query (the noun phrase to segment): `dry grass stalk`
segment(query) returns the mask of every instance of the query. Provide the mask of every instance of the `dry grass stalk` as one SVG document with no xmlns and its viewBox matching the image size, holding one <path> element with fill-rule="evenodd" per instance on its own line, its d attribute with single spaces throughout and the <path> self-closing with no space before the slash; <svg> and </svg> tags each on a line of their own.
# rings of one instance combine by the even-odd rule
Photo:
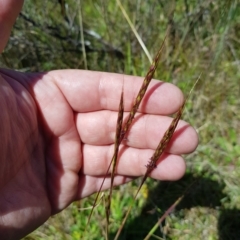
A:
<svg viewBox="0 0 240 240">
<path fill-rule="evenodd" d="M 163 49 L 167 34 L 166 34 L 164 39 L 157 53 L 151 66 L 150 67 L 148 72 L 144 79 L 141 87 L 135 100 L 132 108 L 129 115 L 127 120 L 122 130 L 121 135 L 120 142 L 123 140 L 125 135 L 128 131 L 131 125 L 135 115 L 143 98 L 150 83 L 153 77 L 158 64 L 160 59 L 161 54 Z"/>
<path fill-rule="evenodd" d="M 105 175 L 105 177 L 102 182 L 99 190 L 94 201 L 91 211 L 88 218 L 87 225 L 85 226 L 88 226 L 89 222 L 90 222 L 93 211 L 95 209 L 98 198 L 101 191 L 107 175 L 112 165 L 111 179 L 111 185 L 109 195 L 106 202 L 106 210 L 107 226 L 109 223 L 109 217 L 110 213 L 111 199 L 113 186 L 114 176 L 117 160 L 118 153 L 120 144 L 121 143 L 120 139 L 122 127 L 123 117 L 124 109 L 123 90 L 122 91 L 119 106 L 117 123 L 116 128 L 115 140 L 114 149 L 114 153 L 110 163 L 108 167 L 107 172 Z"/>
<path fill-rule="evenodd" d="M 122 128 L 122 121 L 121 119 L 121 124 L 120 126 L 120 122 L 117 122 L 117 125 L 115 141 L 115 147 L 113 156 L 106 173 L 104 179 L 96 196 L 95 200 L 93 204 L 92 209 L 88 218 L 87 225 L 86 224 L 87 227 L 89 223 L 94 209 L 95 209 L 96 203 L 103 186 L 105 179 L 108 174 L 111 167 L 112 163 L 114 163 L 111 176 L 111 180 L 110 195 L 112 194 L 112 188 L 113 186 L 115 167 L 116 169 L 118 150 L 121 143 L 128 131 L 131 125 L 135 115 L 144 96 L 147 90 L 149 84 L 152 79 L 160 59 L 161 53 L 163 49 L 167 34 L 165 37 L 157 53 L 151 66 L 150 67 L 148 72 L 143 81 L 143 83 L 135 100 L 126 122 Z M 123 92 L 122 94 L 119 106 L 118 121 L 119 121 L 120 116 L 123 115 Z M 106 204 L 110 206 L 106 206 L 108 210 L 106 210 L 107 220 L 108 223 L 110 210 L 111 201 L 107 201 L 109 202 Z M 122 110 L 122 114 L 121 113 Z"/>
<path fill-rule="evenodd" d="M 123 92 L 122 90 L 119 108 L 116 131 L 114 149 L 114 154 L 111 161 L 110 165 L 112 165 L 111 177 L 111 181 L 109 193 L 107 200 L 106 215 L 107 220 L 107 224 L 109 224 L 109 220 L 111 203 L 111 199 L 113 187 L 113 185 L 115 173 L 117 162 L 118 153 L 120 144 L 120 137 L 122 129 L 123 115 L 124 111 Z"/>
<path fill-rule="evenodd" d="M 150 159 L 150 160 L 146 166 L 146 171 L 134 197 L 134 201 L 135 200 L 144 183 L 149 175 L 152 171 L 154 169 L 157 167 L 157 162 L 168 145 L 171 139 L 179 121 L 183 113 L 185 106 L 185 105 L 188 100 L 188 99 L 199 80 L 201 75 L 200 75 L 194 84 L 187 97 L 184 101 L 182 105 L 179 109 L 175 116 L 170 125 L 164 134 L 163 138 L 160 141 L 153 155 Z M 132 208 L 132 204 L 128 210 L 115 237 L 114 240 L 117 240 L 121 232 L 130 212 Z M 179 202 L 181 201 L 176 201 Z"/>
</svg>

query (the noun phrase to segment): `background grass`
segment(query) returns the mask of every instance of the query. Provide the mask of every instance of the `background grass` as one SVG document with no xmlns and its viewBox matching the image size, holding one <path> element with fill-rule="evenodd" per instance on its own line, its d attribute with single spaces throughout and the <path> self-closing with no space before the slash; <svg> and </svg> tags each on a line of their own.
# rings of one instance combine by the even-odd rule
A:
<svg viewBox="0 0 240 240">
<path fill-rule="evenodd" d="M 161 44 L 168 26 L 170 31 L 160 65 L 157 71 L 156 78 L 177 84 L 186 95 L 199 74 L 203 73 L 201 80 L 188 102 L 184 117 L 188 121 L 198 130 L 200 141 L 199 147 L 193 154 L 186 156 L 187 166 L 187 173 L 184 178 L 177 182 L 159 182 L 149 179 L 143 188 L 137 200 L 120 239 L 143 239 L 166 210 L 193 184 L 181 202 L 159 227 L 151 239 L 240 239 L 240 96 L 240 6 L 238 1 L 224 1 L 210 0 L 196 1 L 184 0 L 174 1 L 148 0 L 150 1 L 135 0 L 131 1 L 121 1 L 123 6 L 150 54 L 152 58 Z M 116 72 L 145 76 L 149 66 L 149 61 L 115 1 L 111 0 L 99 1 L 90 0 L 80 1 L 67 0 L 63 1 L 40 1 L 26 0 L 21 14 L 16 23 L 7 48 L 0 58 L 0 65 L 24 71 L 39 71 L 66 68 L 74 68 Z M 83 210 L 93 205 L 94 196 L 73 204 L 61 213 L 50 218 L 45 224 L 24 239 L 105 239 L 104 201 L 100 201 L 87 232 L 83 235 L 89 210 Z M 137 181 L 114 190 L 110 231 L 110 239 L 114 236 L 138 186 Z"/>
</svg>

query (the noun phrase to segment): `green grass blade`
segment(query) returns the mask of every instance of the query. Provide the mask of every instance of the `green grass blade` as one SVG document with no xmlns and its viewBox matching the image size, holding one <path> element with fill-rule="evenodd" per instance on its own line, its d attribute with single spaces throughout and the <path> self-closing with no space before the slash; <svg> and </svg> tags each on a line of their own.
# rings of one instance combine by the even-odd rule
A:
<svg viewBox="0 0 240 240">
<path fill-rule="evenodd" d="M 165 219 L 174 209 L 182 200 L 189 192 L 191 188 L 195 185 L 197 181 L 195 181 L 188 187 L 187 188 L 181 196 L 172 204 L 162 216 L 152 228 L 145 238 L 144 239 L 144 240 L 148 240 L 154 233 L 158 228 L 159 226 Z"/>
</svg>

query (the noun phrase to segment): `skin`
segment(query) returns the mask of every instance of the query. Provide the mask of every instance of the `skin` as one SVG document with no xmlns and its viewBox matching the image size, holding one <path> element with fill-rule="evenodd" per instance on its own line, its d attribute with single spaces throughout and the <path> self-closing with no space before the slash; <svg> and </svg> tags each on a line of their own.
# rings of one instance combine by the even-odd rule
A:
<svg viewBox="0 0 240 240">
<path fill-rule="evenodd" d="M 10 70 L 0 69 L 0 160 L 0 233 L 1 239 L 18 239 L 26 235 L 41 225 L 52 215 L 61 211 L 74 201 L 87 197 L 98 190 L 105 174 L 113 153 L 114 138 L 119 100 L 122 88 L 124 89 L 124 103 L 125 111 L 129 111 L 134 98 L 139 90 L 143 79 L 138 77 L 109 73 L 75 70 L 60 70 L 43 73 L 22 73 Z M 120 151 L 120 156 L 114 185 L 120 185 L 144 174 L 146 169 L 146 165 L 172 119 L 168 115 L 174 113 L 179 108 L 183 101 L 183 96 L 180 90 L 173 85 L 156 81 L 152 81 L 141 105 L 132 127 Z M 194 151 L 198 143 L 198 138 L 195 130 L 184 121 L 180 121 L 169 146 L 163 156 L 159 159 L 157 168 L 152 171 L 151 177 L 160 180 L 176 180 L 182 177 L 185 171 L 185 163 L 181 155 Z M 15 0 L 0 0 L 0 52 L 5 48 L 13 24 L 22 6 L 23 1 Z M 110 184 L 110 180 L 106 179 L 103 189 L 107 189 Z"/>
</svg>

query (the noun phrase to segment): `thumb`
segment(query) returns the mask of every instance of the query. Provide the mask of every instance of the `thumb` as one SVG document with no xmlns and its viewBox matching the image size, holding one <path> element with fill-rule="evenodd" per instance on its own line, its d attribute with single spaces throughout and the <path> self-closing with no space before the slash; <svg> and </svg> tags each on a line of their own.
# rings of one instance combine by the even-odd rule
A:
<svg viewBox="0 0 240 240">
<path fill-rule="evenodd" d="M 21 10 L 23 3 L 24 0 L 0 0 L 0 53 L 1 53 L 6 45 L 9 38 L 10 33 L 13 25 L 18 15 Z"/>
</svg>

